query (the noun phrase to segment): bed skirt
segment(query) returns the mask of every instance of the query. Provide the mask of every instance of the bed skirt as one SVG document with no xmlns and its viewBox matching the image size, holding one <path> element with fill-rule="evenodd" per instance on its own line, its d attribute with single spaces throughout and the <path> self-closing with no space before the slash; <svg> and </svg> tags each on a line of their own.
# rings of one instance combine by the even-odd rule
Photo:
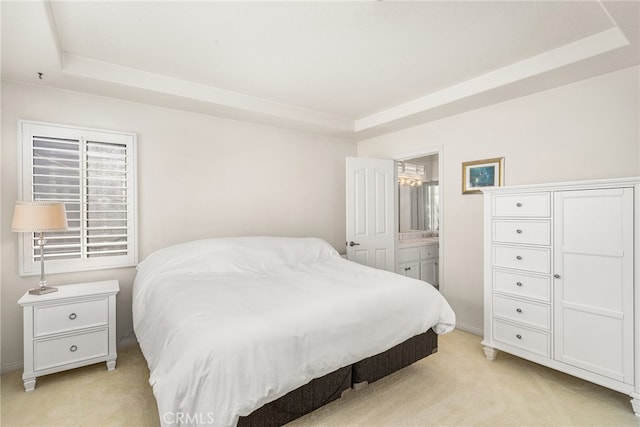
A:
<svg viewBox="0 0 640 427">
<path fill-rule="evenodd" d="M 316 379 L 276 400 L 265 405 L 245 417 L 239 417 L 238 427 L 273 427 L 280 426 L 315 410 L 340 397 L 342 393 L 350 388 L 355 384 L 366 382 L 371 383 L 411 364 L 425 357 L 437 352 L 437 334 L 430 329 L 424 333 L 411 338 L 400 344 L 382 353 L 365 359 Z"/>
</svg>

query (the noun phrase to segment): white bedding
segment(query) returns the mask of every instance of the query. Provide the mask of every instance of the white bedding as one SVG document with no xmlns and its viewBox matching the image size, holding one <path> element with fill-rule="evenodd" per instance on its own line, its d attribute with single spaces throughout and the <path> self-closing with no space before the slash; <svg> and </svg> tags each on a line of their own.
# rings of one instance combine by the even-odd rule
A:
<svg viewBox="0 0 640 427">
<path fill-rule="evenodd" d="M 424 282 L 346 261 L 326 242 L 312 238 L 245 237 L 201 240 L 171 247 L 155 252 L 139 265 L 133 291 L 133 316 L 135 332 L 150 369 L 150 383 L 157 401 L 162 425 L 236 425 L 239 416 L 243 416 L 316 378 L 388 349 L 432 327 L 437 334 L 453 330 L 456 316 L 439 292 Z"/>
</svg>

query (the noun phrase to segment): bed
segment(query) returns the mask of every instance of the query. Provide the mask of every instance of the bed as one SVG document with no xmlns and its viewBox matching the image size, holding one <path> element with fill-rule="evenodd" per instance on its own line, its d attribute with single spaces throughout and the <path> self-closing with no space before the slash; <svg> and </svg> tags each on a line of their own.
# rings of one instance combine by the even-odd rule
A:
<svg viewBox="0 0 640 427">
<path fill-rule="evenodd" d="M 219 426 L 283 424 L 335 398 L 355 383 L 373 380 L 437 350 L 437 335 L 450 331 L 455 326 L 455 315 L 438 291 L 427 283 L 346 261 L 324 240 L 313 238 L 243 237 L 198 240 L 162 249 L 153 253 L 139 264 L 133 290 L 133 316 L 135 333 L 150 370 L 150 378 L 162 425 L 215 425 Z"/>
</svg>

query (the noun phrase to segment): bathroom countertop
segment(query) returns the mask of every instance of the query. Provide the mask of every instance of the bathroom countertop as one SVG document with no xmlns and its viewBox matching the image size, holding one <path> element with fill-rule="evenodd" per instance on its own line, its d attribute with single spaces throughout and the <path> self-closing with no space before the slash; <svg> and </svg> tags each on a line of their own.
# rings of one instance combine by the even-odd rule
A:
<svg viewBox="0 0 640 427">
<path fill-rule="evenodd" d="M 420 238 L 408 239 L 398 240 L 399 247 L 412 247 L 428 245 L 434 245 L 439 243 L 439 237 L 423 237 L 425 238 Z"/>
</svg>

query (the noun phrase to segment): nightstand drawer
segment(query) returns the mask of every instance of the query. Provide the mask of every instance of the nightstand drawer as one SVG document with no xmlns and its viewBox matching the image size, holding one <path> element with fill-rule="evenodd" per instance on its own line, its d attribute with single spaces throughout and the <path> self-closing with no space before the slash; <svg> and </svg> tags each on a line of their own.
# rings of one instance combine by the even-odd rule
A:
<svg viewBox="0 0 640 427">
<path fill-rule="evenodd" d="M 34 336 L 39 337 L 51 334 L 76 330 L 91 327 L 107 325 L 109 321 L 108 310 L 108 302 L 106 298 L 98 299 L 64 304 L 34 307 Z"/>
<path fill-rule="evenodd" d="M 550 338 L 550 334 L 533 330 L 526 328 L 514 325 L 494 319 L 493 324 L 494 340 L 534 353 L 547 357 L 551 356 Z"/>
<path fill-rule="evenodd" d="M 493 250 L 493 261 L 495 266 L 505 267 L 541 273 L 550 273 L 550 248 L 536 248 L 514 247 L 498 245 L 494 245 Z"/>
<path fill-rule="evenodd" d="M 551 318 L 549 305 L 532 303 L 527 301 L 494 295 L 494 316 L 506 319 L 527 324 L 534 327 L 542 328 L 548 330 L 550 329 L 550 322 Z"/>
<path fill-rule="evenodd" d="M 549 245 L 550 243 L 550 220 L 536 221 L 517 221 L 499 220 L 494 222 L 493 229 L 493 240 L 499 242 L 511 243 Z"/>
<path fill-rule="evenodd" d="M 62 337 L 55 339 L 38 340 L 34 342 L 34 369 L 37 371 L 99 357 L 105 357 L 109 352 L 108 335 L 108 329 L 105 329 L 96 331 Z"/>
<path fill-rule="evenodd" d="M 493 216 L 533 217 L 549 217 L 551 210 L 551 202 L 550 193 L 545 192 L 543 193 L 534 193 L 515 195 L 517 194 L 495 195 L 493 198 Z"/>
</svg>

